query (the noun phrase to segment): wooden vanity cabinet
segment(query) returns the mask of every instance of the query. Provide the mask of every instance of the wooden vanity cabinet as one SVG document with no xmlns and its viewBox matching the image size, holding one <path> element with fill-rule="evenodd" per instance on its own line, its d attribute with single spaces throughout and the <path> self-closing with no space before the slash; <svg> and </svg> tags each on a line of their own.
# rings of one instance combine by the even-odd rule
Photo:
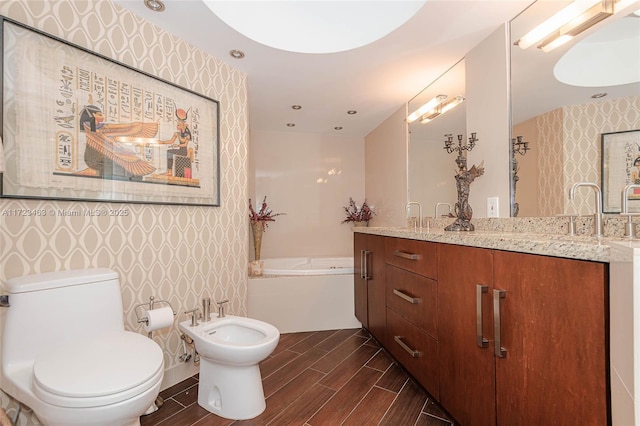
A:
<svg viewBox="0 0 640 426">
<path fill-rule="evenodd" d="M 608 303 L 608 265 L 601 263 L 443 244 L 439 244 L 438 301 L 440 402 L 461 425 L 606 425 L 608 421 L 606 310 Z"/>
<path fill-rule="evenodd" d="M 382 344 L 386 345 L 386 316 L 385 293 L 385 252 L 384 243 L 385 237 L 370 234 L 354 233 L 354 282 L 355 316 L 372 335 Z"/>
<path fill-rule="evenodd" d="M 428 242 L 387 237 L 385 241 L 386 264 L 387 349 L 422 385 L 437 400 L 439 391 L 438 356 L 437 289 L 437 244 Z"/>
</svg>

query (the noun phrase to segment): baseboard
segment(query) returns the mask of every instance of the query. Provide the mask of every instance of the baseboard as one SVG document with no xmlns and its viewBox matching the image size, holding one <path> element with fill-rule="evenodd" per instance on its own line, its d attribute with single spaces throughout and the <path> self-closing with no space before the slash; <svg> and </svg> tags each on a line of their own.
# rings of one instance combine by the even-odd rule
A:
<svg viewBox="0 0 640 426">
<path fill-rule="evenodd" d="M 199 364 L 194 364 L 193 359 L 185 363 L 181 362 L 181 363 L 173 367 L 169 368 L 165 370 L 161 388 L 162 391 L 174 385 L 183 381 L 199 372 Z"/>
</svg>

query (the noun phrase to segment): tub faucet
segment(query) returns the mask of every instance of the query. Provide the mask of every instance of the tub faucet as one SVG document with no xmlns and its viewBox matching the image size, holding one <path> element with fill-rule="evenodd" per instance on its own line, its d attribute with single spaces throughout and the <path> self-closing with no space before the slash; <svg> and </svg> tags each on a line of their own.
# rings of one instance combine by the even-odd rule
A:
<svg viewBox="0 0 640 426">
<path fill-rule="evenodd" d="M 447 206 L 448 208 L 448 213 L 451 214 L 451 205 L 452 204 L 439 202 L 435 206 L 434 214 L 434 218 L 436 218 L 437 220 L 438 214 L 438 210 L 439 206 Z"/>
<path fill-rule="evenodd" d="M 225 303 L 229 303 L 229 301 L 227 298 L 226 300 L 219 302 L 215 303 L 218 305 L 218 318 L 224 318 L 225 316 L 224 309 L 224 305 Z"/>
<path fill-rule="evenodd" d="M 632 221 L 632 216 L 628 210 L 628 194 L 631 189 L 640 189 L 640 184 L 629 184 L 624 187 L 622 194 L 622 210 L 621 215 L 628 215 L 628 220 L 627 222 L 624 236 L 630 238 L 635 238 L 635 227 Z"/>
<path fill-rule="evenodd" d="M 419 209 L 419 214 L 417 222 L 417 224 L 414 224 L 414 229 L 416 226 L 422 229 L 422 218 L 423 220 L 422 208 L 421 204 L 417 202 L 408 202 L 406 205 L 406 210 L 407 220 L 408 218 L 409 220 L 410 216 L 411 205 L 417 205 Z"/>
<path fill-rule="evenodd" d="M 602 209 L 602 196 L 600 187 L 597 184 L 589 182 L 576 182 L 571 188 L 569 196 L 570 200 L 575 200 L 575 193 L 576 189 L 582 186 L 585 187 L 590 187 L 594 190 L 595 198 L 594 228 L 593 236 L 602 237 L 603 220 Z"/>
</svg>

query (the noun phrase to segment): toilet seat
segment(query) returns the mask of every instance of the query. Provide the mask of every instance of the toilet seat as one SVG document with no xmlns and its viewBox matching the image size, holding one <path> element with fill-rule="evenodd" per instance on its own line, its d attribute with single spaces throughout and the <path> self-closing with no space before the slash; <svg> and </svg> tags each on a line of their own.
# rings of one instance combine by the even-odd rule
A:
<svg viewBox="0 0 640 426">
<path fill-rule="evenodd" d="M 37 357 L 33 367 L 33 389 L 37 397 L 46 402 L 57 406 L 73 408 L 92 407 L 113 404 L 133 397 L 149 389 L 162 379 L 164 363 L 162 350 L 150 339 L 138 334 L 126 331 L 115 331 L 87 340 L 79 340 L 55 348 Z"/>
</svg>

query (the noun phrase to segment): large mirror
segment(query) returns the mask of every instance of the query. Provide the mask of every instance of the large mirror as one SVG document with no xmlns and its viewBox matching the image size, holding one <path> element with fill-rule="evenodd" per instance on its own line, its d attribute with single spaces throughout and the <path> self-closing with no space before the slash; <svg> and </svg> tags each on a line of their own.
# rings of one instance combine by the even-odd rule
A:
<svg viewBox="0 0 640 426">
<path fill-rule="evenodd" d="M 512 169 L 516 174 L 511 183 L 512 197 L 512 216 L 551 216 L 561 214 L 589 214 L 594 212 L 593 191 L 580 191 L 572 202 L 567 196 L 573 183 L 583 181 L 593 182 L 602 187 L 605 212 L 620 212 L 621 188 L 626 183 L 632 183 L 635 159 L 640 159 L 639 132 L 629 132 L 640 129 L 640 15 L 640 1 L 594 2 L 594 7 L 603 8 L 598 17 L 603 19 L 562 45 L 552 50 L 538 48 L 536 43 L 526 49 L 514 44 L 537 25 L 568 5 L 568 1 L 538 1 L 534 3 L 510 23 L 511 60 L 512 138 L 516 139 L 512 155 Z M 623 142 L 616 144 L 606 145 L 608 139 Z M 603 133 L 605 142 L 603 151 Z"/>
<path fill-rule="evenodd" d="M 465 64 L 463 58 L 407 103 L 409 116 L 433 100 L 435 106 L 423 108 L 423 112 L 416 115 L 417 118 L 409 123 L 408 170 L 408 201 L 421 203 L 424 217 L 432 217 L 436 215 L 435 209 L 438 203 L 449 204 L 440 206 L 437 213 L 438 217 L 453 211 L 457 196 L 455 181 L 456 167 L 454 154 L 449 155 L 444 148 L 445 134 L 452 134 L 455 138 L 459 135 L 466 135 L 465 78 Z"/>
</svg>

